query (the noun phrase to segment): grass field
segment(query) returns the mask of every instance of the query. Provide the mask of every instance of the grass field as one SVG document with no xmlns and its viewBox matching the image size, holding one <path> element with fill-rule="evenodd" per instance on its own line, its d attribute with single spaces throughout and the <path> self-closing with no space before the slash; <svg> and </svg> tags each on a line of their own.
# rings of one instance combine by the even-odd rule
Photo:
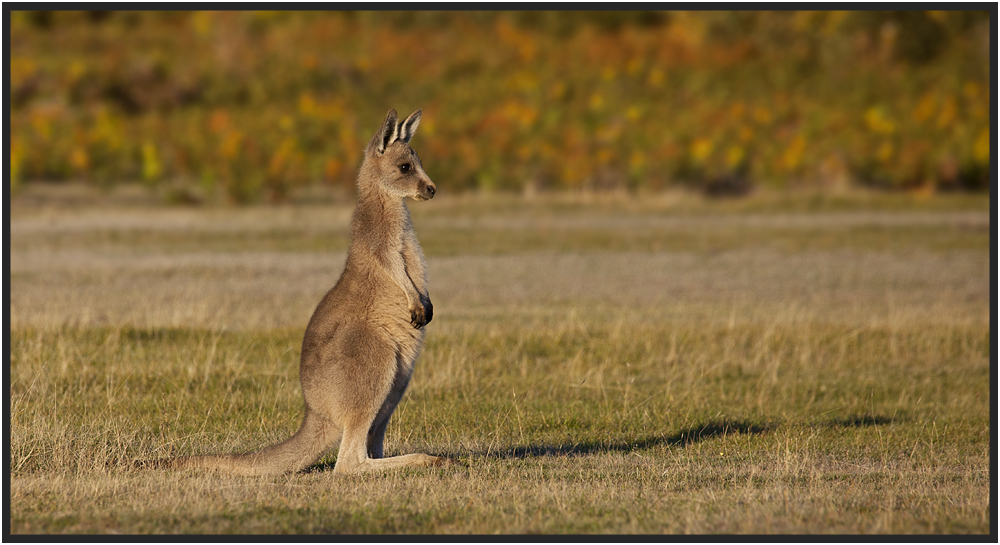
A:
<svg viewBox="0 0 1000 545">
<path fill-rule="evenodd" d="M 420 451 L 456 458 L 459 466 L 348 477 L 332 475 L 335 450 L 305 473 L 268 478 L 135 470 L 130 461 L 171 455 L 252 450 L 294 433 L 303 414 L 297 373 L 301 336 L 314 306 L 339 275 L 348 241 L 349 205 L 189 209 L 87 202 L 73 206 L 21 194 L 12 204 L 10 223 L 10 532 L 15 533 L 989 533 L 995 526 L 990 505 L 991 361 L 989 197 L 952 195 L 922 201 L 909 196 L 769 197 L 713 202 L 689 196 L 447 197 L 410 206 L 427 258 L 435 315 L 412 383 L 387 432 L 387 455 Z"/>
</svg>

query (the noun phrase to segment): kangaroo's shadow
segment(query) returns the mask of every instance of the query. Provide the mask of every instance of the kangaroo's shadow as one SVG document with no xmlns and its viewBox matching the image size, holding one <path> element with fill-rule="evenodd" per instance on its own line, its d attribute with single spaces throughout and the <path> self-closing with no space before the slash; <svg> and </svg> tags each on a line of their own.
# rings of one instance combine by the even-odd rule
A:
<svg viewBox="0 0 1000 545">
<path fill-rule="evenodd" d="M 754 435 L 766 433 L 775 427 L 771 424 L 755 423 L 744 421 L 720 420 L 690 427 L 671 435 L 652 435 L 632 441 L 587 441 L 558 445 L 550 445 L 540 444 L 473 451 L 466 453 L 472 458 L 505 459 L 520 459 L 547 456 L 581 456 L 605 452 L 629 452 L 661 446 L 682 447 L 716 437 L 739 434 L 747 434 Z M 332 471 L 336 462 L 321 462 L 303 471 L 307 473 Z M 431 453 L 436 455 L 449 456 L 444 453 Z"/>
<path fill-rule="evenodd" d="M 906 417 L 900 416 L 887 417 L 873 414 L 857 414 L 845 417 L 833 419 L 824 424 L 830 427 L 838 427 L 842 428 L 853 427 L 857 428 L 875 426 L 885 426 L 890 425 L 896 422 L 905 421 Z"/>
<path fill-rule="evenodd" d="M 709 422 L 684 429 L 672 435 L 652 435 L 632 441 L 585 441 L 576 443 L 559 445 L 537 445 L 517 446 L 470 453 L 474 457 L 506 459 L 519 459 L 543 456 L 578 456 L 604 452 L 629 452 L 661 446 L 682 447 L 716 437 L 739 434 L 761 434 L 773 429 L 773 425 L 743 421 L 722 420 Z"/>
</svg>

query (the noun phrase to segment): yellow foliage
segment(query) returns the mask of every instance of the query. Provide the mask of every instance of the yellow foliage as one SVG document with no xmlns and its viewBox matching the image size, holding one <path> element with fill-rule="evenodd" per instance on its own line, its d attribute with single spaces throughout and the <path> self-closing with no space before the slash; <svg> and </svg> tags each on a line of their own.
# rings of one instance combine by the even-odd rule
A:
<svg viewBox="0 0 1000 545">
<path fill-rule="evenodd" d="M 69 159 L 69 163 L 74 170 L 79 173 L 84 173 L 88 170 L 90 163 L 90 159 L 85 149 L 81 147 L 74 147 L 71 151 Z"/>
<path fill-rule="evenodd" d="M 742 163 L 745 156 L 745 151 L 738 145 L 731 145 L 728 149 L 725 156 L 725 162 L 727 167 L 731 169 L 737 168 Z"/>
<path fill-rule="evenodd" d="M 296 152 L 297 144 L 293 137 L 283 139 L 277 150 L 273 154 L 269 163 L 268 170 L 270 177 L 276 179 L 281 177 L 284 173 L 289 163 L 293 158 Z"/>
<path fill-rule="evenodd" d="M 754 110 L 753 114 L 754 120 L 761 124 L 765 124 L 770 122 L 772 118 L 772 114 L 767 108 L 762 106 L 757 106 Z"/>
<path fill-rule="evenodd" d="M 48 141 L 51 137 L 51 122 L 48 116 L 40 112 L 32 112 L 31 119 L 31 125 L 37 135 L 44 141 Z"/>
<path fill-rule="evenodd" d="M 732 121 L 738 121 L 742 119 L 745 113 L 746 108 L 742 101 L 737 101 L 731 106 L 729 111 L 730 115 Z"/>
<path fill-rule="evenodd" d="M 343 106 L 338 102 L 334 101 L 321 102 L 316 100 L 309 91 L 299 95 L 298 106 L 299 112 L 302 117 L 326 121 L 338 120 L 343 115 Z"/>
<path fill-rule="evenodd" d="M 514 73 L 509 76 L 507 80 L 507 84 L 509 88 L 519 91 L 533 91 L 538 88 L 539 83 L 539 79 L 537 75 L 530 71 L 523 70 Z"/>
<path fill-rule="evenodd" d="M 156 147 L 153 143 L 147 142 L 141 147 L 142 157 L 142 166 L 143 178 L 148 181 L 154 181 L 160 178 L 162 171 L 162 165 Z"/>
<path fill-rule="evenodd" d="M 947 12 L 939 10 L 929 10 L 925 12 L 929 17 L 939 22 L 943 23 L 947 23 L 946 17 L 947 19 Z"/>
<path fill-rule="evenodd" d="M 633 151 L 630 156 L 629 161 L 629 165 L 632 170 L 635 171 L 641 170 L 645 164 L 645 157 L 643 153 L 639 151 Z"/>
<path fill-rule="evenodd" d="M 37 66 L 34 60 L 29 58 L 12 56 L 10 60 L 9 71 L 10 83 L 12 87 L 20 85 L 35 75 Z"/>
<path fill-rule="evenodd" d="M 11 131 L 21 144 L 11 147 L 11 177 L 15 180 L 97 174 L 107 179 L 180 177 L 231 180 L 252 192 L 271 187 L 279 175 L 283 184 L 310 183 L 310 177 L 348 181 L 377 117 L 385 114 L 386 101 L 422 100 L 388 107 L 424 107 L 421 142 L 456 179 L 455 183 L 472 188 L 481 175 L 511 190 L 525 180 L 574 186 L 603 173 L 628 173 L 630 184 L 645 185 L 644 170 L 656 169 L 657 185 L 682 175 L 701 183 L 725 169 L 745 168 L 753 183 L 781 183 L 793 176 L 805 181 L 821 177 L 819 158 L 841 153 L 844 170 L 863 183 L 911 184 L 924 177 L 936 183 L 951 175 L 939 166 L 947 160 L 966 173 L 991 160 L 989 82 L 974 67 L 975 50 L 959 39 L 918 68 L 878 54 L 878 34 L 857 30 L 850 12 L 811 12 L 738 16 L 679 11 L 651 25 L 628 23 L 618 31 L 587 18 L 555 33 L 564 23 L 500 13 L 494 16 L 442 15 L 447 25 L 394 14 L 395 25 L 373 15 L 194 12 L 162 19 L 141 16 L 152 50 L 113 47 L 126 22 L 95 25 L 59 21 L 59 49 L 49 43 L 55 35 L 24 24 L 14 29 L 21 45 L 10 60 Z M 811 61 L 823 65 L 812 77 L 799 77 L 800 45 L 816 39 L 832 44 Z M 416 65 L 434 77 L 408 89 L 405 76 Z M 783 38 L 765 38 L 742 31 L 752 27 Z M 102 92 L 108 82 L 121 85 L 122 94 Z M 88 49 L 96 34 L 107 44 Z M 927 149 L 913 147 L 913 141 L 927 141 Z"/>
<path fill-rule="evenodd" d="M 199 11 L 192 14 L 191 21 L 192 26 L 198 35 L 204 36 L 210 33 L 212 24 L 210 13 L 203 11 Z"/>
<path fill-rule="evenodd" d="M 298 106 L 300 114 L 306 117 L 312 117 L 316 110 L 316 102 L 310 93 L 304 93 L 299 96 Z"/>
<path fill-rule="evenodd" d="M 968 100 L 974 100 L 978 98 L 982 89 L 975 82 L 971 81 L 967 81 L 963 86 L 963 92 Z"/>
<path fill-rule="evenodd" d="M 501 109 L 504 119 L 515 122 L 522 128 L 528 128 L 533 125 L 538 116 L 538 110 L 532 107 L 519 102 L 511 101 L 507 101 Z"/>
<path fill-rule="evenodd" d="M 424 118 L 422 117 L 420 125 L 420 130 L 423 134 L 427 136 L 431 136 L 435 135 L 437 125 L 433 118 Z"/>
<path fill-rule="evenodd" d="M 569 187 L 574 187 L 581 181 L 580 170 L 576 168 L 574 163 L 571 162 L 563 165 L 561 176 L 564 184 Z"/>
<path fill-rule="evenodd" d="M 242 144 L 243 136 L 239 130 L 229 130 L 226 134 L 220 147 L 220 154 L 227 160 L 235 158 L 239 153 Z"/>
<path fill-rule="evenodd" d="M 789 171 L 794 171 L 800 166 L 803 155 L 806 148 L 806 139 L 801 135 L 797 135 L 792 141 L 786 149 L 782 157 L 781 163 L 783 168 Z"/>
<path fill-rule="evenodd" d="M 830 11 L 823 27 L 823 33 L 826 35 L 831 35 L 838 31 L 841 24 L 850 12 L 844 11 Z"/>
<path fill-rule="evenodd" d="M 954 122 L 956 117 L 957 111 L 956 103 L 954 97 L 948 97 L 945 102 L 937 118 L 937 126 L 942 129 L 950 127 Z"/>
<path fill-rule="evenodd" d="M 667 33 L 671 40 L 678 42 L 690 48 L 695 49 L 701 47 L 704 42 L 708 29 L 705 19 L 694 12 L 680 11 L 674 13 L 669 27 Z"/>
<path fill-rule="evenodd" d="M 518 52 L 521 59 L 526 62 L 529 62 L 533 60 L 537 51 L 536 43 L 529 37 L 528 37 L 520 43 L 518 47 Z"/>
<path fill-rule="evenodd" d="M 693 159 L 697 162 L 704 162 L 712 152 L 714 145 L 710 139 L 706 138 L 699 138 L 692 143 L 690 153 Z"/>
<path fill-rule="evenodd" d="M 106 110 L 102 110 L 99 114 L 96 121 L 91 138 L 92 142 L 103 142 L 108 149 L 114 151 L 121 147 L 123 139 L 119 122 Z"/>
<path fill-rule="evenodd" d="M 879 106 L 873 106 L 866 111 L 864 116 L 866 125 L 868 129 L 877 134 L 892 134 L 896 129 L 895 124 L 888 118 L 883 109 Z"/>
<path fill-rule="evenodd" d="M 81 61 L 77 60 L 72 62 L 69 69 L 69 81 L 74 82 L 79 79 L 82 75 L 86 73 L 86 67 Z"/>
<path fill-rule="evenodd" d="M 665 74 L 664 71 L 658 68 L 654 68 L 650 70 L 648 77 L 647 82 L 651 87 L 657 88 L 661 86 L 665 78 Z"/>
<path fill-rule="evenodd" d="M 978 121 L 985 120 L 988 116 L 989 112 L 988 107 L 988 103 L 984 103 L 984 101 L 976 101 L 971 105 L 970 110 L 973 118 Z"/>
<path fill-rule="evenodd" d="M 635 75 L 641 70 L 643 63 L 641 57 L 632 57 L 628 62 L 626 68 L 626 72 L 630 75 Z"/>
<path fill-rule="evenodd" d="M 990 128 L 983 128 L 980 132 L 975 142 L 973 149 L 973 156 L 976 161 L 981 164 L 990 164 L 991 155 Z"/>
<path fill-rule="evenodd" d="M 549 93 L 549 98 L 554 99 L 558 99 L 562 98 L 565 94 L 566 88 L 565 84 L 561 81 L 557 81 L 551 86 Z"/>
<path fill-rule="evenodd" d="M 922 123 L 931 117 L 936 109 L 937 103 L 936 98 L 932 92 L 926 92 L 923 96 L 916 107 L 913 112 L 913 120 L 918 123 Z"/>
<path fill-rule="evenodd" d="M 876 155 L 879 161 L 883 163 L 887 163 L 893 158 L 895 150 L 893 143 L 889 141 L 884 141 L 880 146 L 878 150 Z"/>
<path fill-rule="evenodd" d="M 792 14 L 792 27 L 799 32 L 803 32 L 811 30 L 816 16 L 816 12 L 808 11 L 797 11 Z"/>
</svg>

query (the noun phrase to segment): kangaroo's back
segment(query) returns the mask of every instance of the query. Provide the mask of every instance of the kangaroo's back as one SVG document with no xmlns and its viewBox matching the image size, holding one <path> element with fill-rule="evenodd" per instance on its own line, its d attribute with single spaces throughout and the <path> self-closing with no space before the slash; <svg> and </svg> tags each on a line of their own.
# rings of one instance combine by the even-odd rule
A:
<svg viewBox="0 0 1000 545">
<path fill-rule="evenodd" d="M 433 197 L 437 189 L 423 169 L 420 159 L 408 144 L 421 120 L 419 110 L 400 122 L 392 109 L 367 146 L 358 178 L 358 201 L 351 222 L 351 241 L 345 267 L 337 283 L 319 303 L 307 327 L 302 344 L 300 375 L 306 415 L 298 432 L 282 443 L 249 454 L 200 456 L 173 459 L 167 462 L 174 467 L 202 467 L 249 474 L 280 473 L 301 470 L 313 463 L 341 440 L 335 472 L 354 472 L 394 467 L 442 464 L 444 459 L 419 453 L 383 459 L 383 443 L 386 427 L 408 384 L 424 337 L 424 327 L 434 315 L 427 288 L 426 267 L 404 199 L 427 200 Z"/>
</svg>

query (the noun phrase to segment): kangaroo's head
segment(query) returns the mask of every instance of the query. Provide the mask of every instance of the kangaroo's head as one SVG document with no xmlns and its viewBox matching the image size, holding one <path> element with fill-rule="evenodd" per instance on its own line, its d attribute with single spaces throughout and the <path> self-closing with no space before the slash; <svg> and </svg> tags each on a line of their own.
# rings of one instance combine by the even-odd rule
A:
<svg viewBox="0 0 1000 545">
<path fill-rule="evenodd" d="M 416 111 L 400 122 L 397 117 L 397 113 L 394 109 L 389 111 L 380 129 L 376 132 L 366 148 L 362 171 L 366 170 L 371 176 L 363 176 L 364 182 L 374 186 L 366 188 L 403 198 L 409 197 L 418 200 L 427 200 L 432 198 L 436 191 L 435 185 L 424 171 L 420 159 L 409 143 L 420 122 L 421 110 Z"/>
</svg>

